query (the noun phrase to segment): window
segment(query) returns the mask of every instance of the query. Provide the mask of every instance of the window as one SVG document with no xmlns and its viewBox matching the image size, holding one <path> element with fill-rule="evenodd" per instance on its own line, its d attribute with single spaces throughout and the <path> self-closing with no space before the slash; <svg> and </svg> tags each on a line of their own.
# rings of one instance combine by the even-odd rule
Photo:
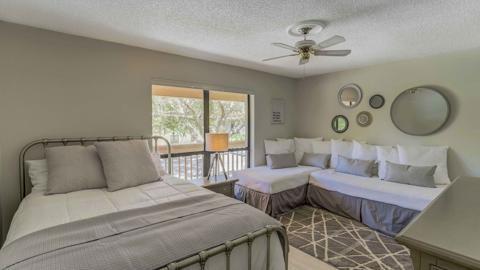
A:
<svg viewBox="0 0 480 270">
<path fill-rule="evenodd" d="M 204 151 L 204 136 L 205 132 L 218 133 L 229 133 L 229 152 L 222 154 L 228 173 L 248 167 L 249 161 L 249 145 L 248 141 L 249 131 L 249 96 L 246 94 L 190 88 L 156 85 L 152 85 L 152 130 L 154 135 L 160 135 L 165 137 L 172 143 L 173 163 L 173 175 L 186 179 L 192 179 L 199 178 L 207 172 L 210 164 L 210 154 Z M 165 152 L 164 148 L 159 151 Z"/>
</svg>

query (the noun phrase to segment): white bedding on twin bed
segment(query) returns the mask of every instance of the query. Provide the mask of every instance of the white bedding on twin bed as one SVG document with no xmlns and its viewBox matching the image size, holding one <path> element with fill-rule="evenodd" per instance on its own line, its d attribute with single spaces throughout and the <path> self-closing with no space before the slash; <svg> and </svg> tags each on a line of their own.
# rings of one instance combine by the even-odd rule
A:
<svg viewBox="0 0 480 270">
<path fill-rule="evenodd" d="M 42 229 L 66 223 L 119 211 L 150 206 L 184 198 L 190 196 L 195 196 L 212 192 L 171 176 L 162 176 L 163 180 L 113 192 L 109 192 L 105 189 L 95 189 L 78 191 L 64 194 L 45 195 L 40 191 L 35 191 L 23 199 L 12 221 L 4 246 L 23 236 Z M 253 269 L 266 269 L 266 237 L 260 237 L 254 241 L 252 256 Z M 272 250 L 271 269 L 284 269 L 283 250 L 279 239 L 276 235 L 271 238 Z M 245 244 L 234 249 L 231 256 L 231 269 L 247 269 L 247 245 Z M 221 254 L 210 258 L 207 262 L 207 268 L 214 270 L 225 269 L 225 255 Z M 185 269 L 200 269 L 199 265 L 194 265 Z"/>
<path fill-rule="evenodd" d="M 313 172 L 310 177 L 310 183 L 327 190 L 334 191 L 348 195 L 391 204 L 410 209 L 421 211 L 444 190 L 445 186 L 439 186 L 436 188 L 431 188 L 402 184 L 381 180 L 377 177 L 364 177 L 341 173 L 336 172 L 332 169 Z"/>
<path fill-rule="evenodd" d="M 301 166 L 289 168 L 277 169 L 271 169 L 265 166 L 261 166 L 257 167 L 251 168 L 245 170 L 239 171 L 233 173 L 234 177 L 240 180 L 236 183 L 251 189 L 265 193 L 272 194 L 295 188 L 304 185 L 308 184 L 310 172 L 311 173 L 322 169 L 315 167 L 305 166 Z"/>
</svg>

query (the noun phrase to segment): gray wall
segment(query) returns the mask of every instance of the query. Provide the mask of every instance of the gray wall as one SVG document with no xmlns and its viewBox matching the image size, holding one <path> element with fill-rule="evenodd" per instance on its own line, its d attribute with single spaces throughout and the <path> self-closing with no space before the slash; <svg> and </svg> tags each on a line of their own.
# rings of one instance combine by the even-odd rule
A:
<svg viewBox="0 0 480 270">
<path fill-rule="evenodd" d="M 12 24 L 0 22 L 0 195 L 3 212 L 3 229 L 5 230 L 19 202 L 18 169 L 17 157 L 22 146 L 32 140 L 47 137 L 134 135 L 151 134 L 151 81 L 159 78 L 193 82 L 203 84 L 224 86 L 228 88 L 244 89 L 255 95 L 255 159 L 258 164 L 264 161 L 263 139 L 268 138 L 294 136 L 294 80 L 261 72 L 137 48 Z M 287 102 L 286 125 L 271 125 L 269 120 L 270 112 L 270 102 L 271 98 L 284 98 Z"/>
<path fill-rule="evenodd" d="M 366 141 L 370 143 L 390 145 L 400 144 L 415 145 L 447 145 L 451 147 L 449 154 L 450 176 L 469 175 L 480 176 L 480 127 L 478 118 L 480 114 L 480 49 L 420 59 L 386 64 L 307 78 L 298 82 L 296 99 L 297 107 L 296 134 L 304 136 L 316 136 L 321 135 L 328 138 L 353 138 Z M 396 96 L 406 89 L 422 85 L 429 85 L 438 86 L 450 99 L 453 111 L 449 122 L 443 130 L 431 136 L 419 137 L 407 135 L 398 130 L 390 120 L 390 106 Z M 342 108 L 337 102 L 337 92 L 340 87 L 349 83 L 356 83 L 364 90 L 364 98 L 358 107 L 350 110 Z M 331 119 L 337 114 L 344 114 L 349 118 L 350 128 L 345 134 L 335 134 L 330 127 Z M 365 109 L 373 114 L 373 123 L 368 127 L 363 128 L 358 126 L 355 119 L 357 114 Z M 371 109 L 368 105 L 368 99 L 374 94 L 383 94 L 387 100 L 383 108 L 377 110 Z"/>
</svg>

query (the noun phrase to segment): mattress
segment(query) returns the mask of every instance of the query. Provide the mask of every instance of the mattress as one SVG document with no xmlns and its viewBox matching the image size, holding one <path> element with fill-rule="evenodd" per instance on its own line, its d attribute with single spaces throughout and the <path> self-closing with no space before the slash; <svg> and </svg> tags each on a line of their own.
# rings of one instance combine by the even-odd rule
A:
<svg viewBox="0 0 480 270">
<path fill-rule="evenodd" d="M 443 191 L 446 186 L 439 186 L 435 188 L 420 187 L 411 185 L 402 184 L 381 180 L 377 177 L 364 177 L 335 172 L 332 168 L 327 170 L 313 172 L 310 176 L 310 184 L 315 185 L 319 187 L 330 191 L 334 191 L 352 196 L 395 205 L 409 209 L 421 211 L 434 199 Z"/>
<path fill-rule="evenodd" d="M 179 179 L 171 176 L 164 176 L 164 181 L 160 181 L 146 184 L 113 192 L 109 192 L 105 189 L 93 189 L 85 190 L 63 194 L 50 195 L 46 196 L 40 191 L 34 191 L 25 198 L 20 205 L 13 219 L 4 246 L 18 238 L 30 233 L 53 226 L 88 218 L 119 211 L 150 206 L 187 197 L 210 193 L 208 190 L 201 188 Z"/>
<path fill-rule="evenodd" d="M 320 168 L 307 166 L 301 166 L 289 168 L 277 169 L 271 169 L 265 166 L 260 166 L 258 167 L 250 168 L 240 171 L 234 172 L 233 176 L 239 180 L 237 184 L 244 186 L 251 189 L 265 193 L 272 194 L 295 188 L 304 185 L 308 184 L 310 173 L 321 170 Z"/>
</svg>

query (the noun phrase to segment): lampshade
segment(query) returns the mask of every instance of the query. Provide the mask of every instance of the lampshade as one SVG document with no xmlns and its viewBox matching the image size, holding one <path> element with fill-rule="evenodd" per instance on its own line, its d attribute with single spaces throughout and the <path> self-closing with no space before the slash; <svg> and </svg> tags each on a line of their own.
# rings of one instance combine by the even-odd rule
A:
<svg viewBox="0 0 480 270">
<path fill-rule="evenodd" d="M 206 136 L 206 151 L 215 152 L 219 152 L 228 151 L 229 146 L 228 143 L 228 133 L 207 133 Z"/>
</svg>

